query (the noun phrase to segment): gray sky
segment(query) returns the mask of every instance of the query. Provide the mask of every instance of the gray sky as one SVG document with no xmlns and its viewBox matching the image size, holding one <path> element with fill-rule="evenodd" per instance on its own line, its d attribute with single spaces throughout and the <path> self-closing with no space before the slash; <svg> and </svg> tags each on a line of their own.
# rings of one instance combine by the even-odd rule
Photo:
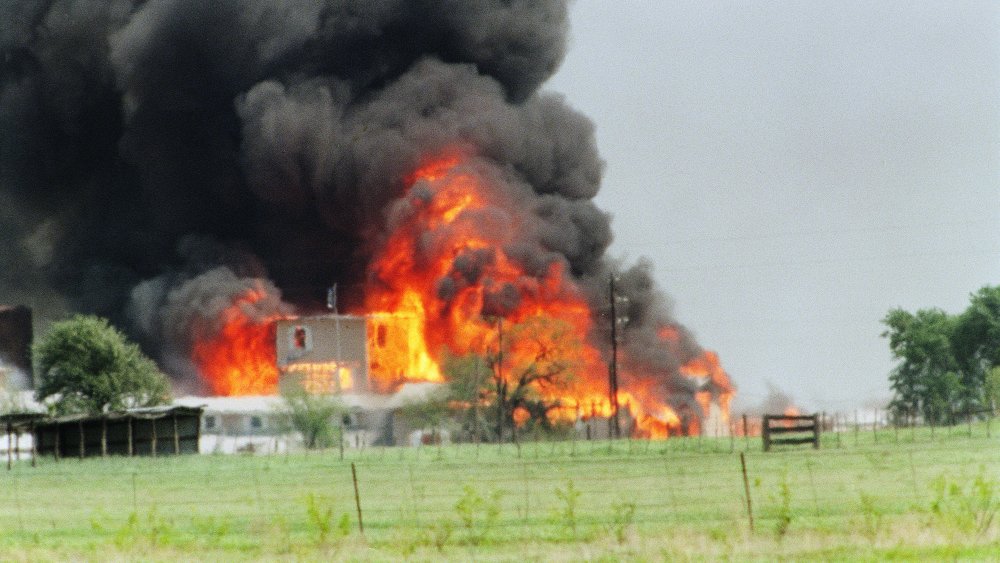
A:
<svg viewBox="0 0 1000 563">
<path fill-rule="evenodd" d="M 613 214 L 616 240 L 611 253 L 632 261 L 646 255 L 655 265 L 656 278 L 675 303 L 676 313 L 706 348 L 715 349 L 740 389 L 737 406 L 757 404 L 767 395 L 769 382 L 809 409 L 850 410 L 890 395 L 887 377 L 892 363 L 879 321 L 891 307 L 963 310 L 971 291 L 1000 281 L 1000 4 L 993 2 L 666 2 L 659 0 L 608 2 L 587 0 L 573 4 L 571 48 L 558 74 L 546 84 L 596 121 L 598 145 L 607 163 L 599 205 Z"/>
</svg>

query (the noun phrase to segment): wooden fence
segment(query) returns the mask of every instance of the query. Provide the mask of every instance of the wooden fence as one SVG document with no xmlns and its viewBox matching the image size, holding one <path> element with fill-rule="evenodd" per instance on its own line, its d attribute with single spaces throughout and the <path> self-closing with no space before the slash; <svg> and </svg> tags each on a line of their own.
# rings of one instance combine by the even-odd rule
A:
<svg viewBox="0 0 1000 563">
<path fill-rule="evenodd" d="M 819 449 L 820 439 L 820 428 L 819 415 L 764 415 L 762 426 L 763 451 L 770 451 L 772 445 L 796 445 L 812 443 L 815 449 Z M 784 435 L 791 434 L 792 436 L 776 438 L 772 434 Z"/>
</svg>

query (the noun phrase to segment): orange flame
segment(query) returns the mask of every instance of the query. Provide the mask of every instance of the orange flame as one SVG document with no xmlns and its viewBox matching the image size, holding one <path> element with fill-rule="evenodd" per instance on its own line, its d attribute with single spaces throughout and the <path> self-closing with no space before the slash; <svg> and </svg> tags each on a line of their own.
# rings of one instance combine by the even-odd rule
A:
<svg viewBox="0 0 1000 563">
<path fill-rule="evenodd" d="M 593 314 L 575 282 L 566 274 L 563 262 L 553 261 L 542 274 L 526 275 L 522 266 L 506 252 L 525 223 L 503 196 L 490 189 L 489 180 L 460 157 L 450 156 L 426 164 L 408 178 L 411 188 L 399 206 L 393 230 L 370 267 L 364 311 L 379 324 L 409 325 L 405 345 L 392 349 L 382 344 L 378 334 L 369 334 L 373 360 L 372 380 L 380 390 L 391 390 L 404 380 L 440 381 L 444 379 L 439 363 L 444 354 L 495 354 L 502 329 L 496 319 L 502 317 L 511 326 L 537 319 L 540 325 L 562 323 L 568 330 L 538 335 L 554 346 L 572 343 L 577 377 L 560 388 L 537 388 L 538 394 L 557 405 L 548 414 L 549 419 L 571 422 L 579 418 L 610 417 L 613 410 L 607 394 L 607 371 L 599 351 L 588 342 L 593 331 Z M 621 380 L 633 382 L 617 396 L 624 425 L 636 434 L 660 439 L 681 431 L 681 419 L 665 402 L 662 390 L 643 384 L 641 374 L 629 374 L 621 370 Z M 509 379 L 519 366 L 532 363 L 533 348 L 507 342 L 502 376 Z M 716 356 L 707 353 L 703 360 L 706 377 L 732 390 Z M 514 304 L 491 313 L 489 300 L 504 292 L 515 293 Z M 677 341 L 680 335 L 675 327 L 664 327 L 661 338 Z M 528 412 L 514 411 L 519 424 L 527 420 Z"/>
<path fill-rule="evenodd" d="M 406 199 L 410 213 L 394 230 L 370 268 L 372 282 L 367 287 L 365 309 L 377 325 L 382 323 L 404 334 L 406 345 L 393 349 L 376 345 L 374 355 L 378 369 L 373 371 L 372 378 L 381 389 L 390 389 L 402 380 L 444 381 L 438 362 L 442 354 L 484 353 L 495 344 L 499 330 L 494 320 L 482 314 L 491 294 L 512 290 L 521 297 L 518 306 L 499 315 L 514 323 L 533 317 L 546 317 L 571 322 L 578 339 L 582 341 L 590 327 L 589 311 L 578 289 L 567 280 L 560 263 L 553 263 L 540 279 L 524 275 L 521 267 L 502 250 L 513 238 L 517 217 L 506 217 L 492 223 L 484 210 L 497 202 L 489 202 L 474 171 L 460 168 L 458 159 L 450 158 L 421 167 L 413 176 L 412 181 L 421 185 L 423 191 Z M 481 270 L 477 279 L 464 278 L 456 263 L 476 261 Z M 441 299 L 441 279 L 452 283 L 450 299 Z M 588 350 L 585 355 L 599 366 L 598 355 Z M 376 333 L 369 338 L 380 340 Z M 506 224 L 512 218 L 515 225 Z"/>
<path fill-rule="evenodd" d="M 681 374 L 687 377 L 704 380 L 705 384 L 711 384 L 712 392 L 706 391 L 700 391 L 695 394 L 695 398 L 701 407 L 704 417 L 709 417 L 713 400 L 720 408 L 720 425 L 728 429 L 730 420 L 729 413 L 729 406 L 735 393 L 734 389 L 728 375 L 722 367 L 716 352 L 705 350 L 700 357 L 697 357 L 680 367 Z"/>
<path fill-rule="evenodd" d="M 503 338 L 503 358 L 494 372 L 510 383 L 542 358 L 558 357 L 574 375 L 556 383 L 538 384 L 531 392 L 555 406 L 545 414 L 551 423 L 612 417 L 614 411 L 608 396 L 607 366 L 594 342 L 594 314 L 563 262 L 555 259 L 528 274 L 523 264 L 508 253 L 508 248 L 523 248 L 519 231 L 532 223 L 502 191 L 491 189 L 491 177 L 460 155 L 450 155 L 423 165 L 408 178 L 409 190 L 391 209 L 392 229 L 369 266 L 362 314 L 368 318 L 369 385 L 376 391 L 391 392 L 407 381 L 445 382 L 441 367 L 444 356 L 471 354 L 496 358 Z M 715 353 L 707 351 L 680 367 L 680 374 L 700 381 L 702 390 L 696 393 L 697 413 L 675 412 L 659 379 L 640 372 L 635 366 L 620 366 L 618 402 L 621 430 L 639 437 L 658 438 L 701 431 L 701 420 L 720 415 L 727 424 L 733 388 Z M 262 291 L 247 291 L 222 314 L 223 329 L 214 337 L 197 342 L 192 356 L 215 393 L 225 395 L 275 393 L 279 374 L 275 361 L 274 321 L 279 317 L 254 320 L 249 307 L 266 296 Z M 314 391 L 330 391 L 331 384 L 345 390 L 354 388 L 354 372 L 333 363 L 289 364 L 288 372 L 299 372 Z M 675 326 L 663 326 L 659 338 L 675 357 L 681 355 L 681 331 Z M 532 416 L 526 408 L 516 408 L 511 415 L 517 425 L 526 424 Z"/>
<path fill-rule="evenodd" d="M 222 328 L 211 338 L 197 339 L 193 345 L 192 359 L 215 395 L 250 395 L 271 394 L 276 393 L 279 373 L 276 363 L 275 340 L 275 324 L 278 316 L 255 320 L 247 311 L 267 296 L 262 288 L 249 290 L 237 297 L 233 304 L 224 310 L 221 318 Z"/>
<path fill-rule="evenodd" d="M 522 407 L 518 407 L 513 410 L 512 417 L 515 423 L 518 427 L 522 426 L 529 420 L 531 416 L 528 410 Z"/>
<path fill-rule="evenodd" d="M 336 393 L 353 389 L 354 385 L 354 380 L 352 371 L 349 367 L 341 365 L 335 362 L 297 362 L 289 364 L 284 368 L 285 372 L 298 374 L 302 376 L 302 386 L 307 392 L 327 394 Z"/>
</svg>

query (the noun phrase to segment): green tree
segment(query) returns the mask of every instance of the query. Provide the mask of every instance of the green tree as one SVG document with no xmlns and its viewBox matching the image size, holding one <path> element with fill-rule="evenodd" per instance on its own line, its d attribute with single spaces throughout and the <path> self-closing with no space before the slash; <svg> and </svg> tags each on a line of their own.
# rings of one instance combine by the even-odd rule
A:
<svg viewBox="0 0 1000 563">
<path fill-rule="evenodd" d="M 517 441 L 517 429 L 514 419 L 515 412 L 520 408 L 527 412 L 532 423 L 548 426 L 547 413 L 560 405 L 549 398 L 554 393 L 568 388 L 577 377 L 580 369 L 583 343 L 568 322 L 547 316 L 533 316 L 505 330 L 502 321 L 498 321 L 497 347 L 487 359 L 491 369 L 492 387 L 491 393 L 498 440 L 503 440 L 508 428 L 513 441 Z"/>
<path fill-rule="evenodd" d="M 492 371 L 487 358 L 479 355 L 471 354 L 463 356 L 448 356 L 443 363 L 443 370 L 448 380 L 449 394 L 453 405 L 458 411 L 459 422 L 463 433 L 474 441 L 479 442 L 485 438 L 489 427 L 485 414 L 488 407 L 493 402 Z"/>
<path fill-rule="evenodd" d="M 137 345 L 128 341 L 122 333 L 110 325 L 107 320 L 98 317 L 77 315 L 70 319 L 53 324 L 48 333 L 35 344 L 33 352 L 38 374 L 37 400 L 48 403 L 55 414 L 86 413 L 94 414 L 165 403 L 170 400 L 169 383 L 154 362 L 143 354 Z"/>
<path fill-rule="evenodd" d="M 334 420 L 340 425 L 341 419 L 347 410 L 343 403 L 337 396 L 330 394 L 308 392 L 296 378 L 286 378 L 281 384 L 280 389 L 283 401 L 277 412 L 280 423 L 287 428 L 299 432 L 302 436 L 304 446 L 308 449 L 325 448 L 336 444 L 338 439 L 343 439 L 335 430 Z"/>
<path fill-rule="evenodd" d="M 986 376 L 993 367 L 1000 366 L 1000 286 L 994 287 L 986 286 L 970 296 L 970 303 L 966 310 L 957 318 L 953 339 L 953 346 L 963 373 L 963 384 L 967 390 L 968 402 L 972 403 L 976 399 L 985 399 L 983 388 Z"/>
<path fill-rule="evenodd" d="M 881 336 L 889 338 L 892 356 L 900 362 L 890 375 L 891 388 L 895 393 L 889 407 L 895 417 L 902 419 L 917 415 L 932 423 L 950 422 L 955 411 L 959 410 L 964 393 L 960 367 L 953 350 L 952 339 L 956 324 L 955 318 L 938 309 L 922 309 L 913 314 L 901 309 L 895 309 L 890 311 L 882 321 L 888 328 Z"/>
<path fill-rule="evenodd" d="M 984 378 L 984 398 L 985 406 L 989 409 L 991 413 L 996 413 L 997 408 L 1000 407 L 1000 366 L 994 366 L 987 371 Z"/>
</svg>

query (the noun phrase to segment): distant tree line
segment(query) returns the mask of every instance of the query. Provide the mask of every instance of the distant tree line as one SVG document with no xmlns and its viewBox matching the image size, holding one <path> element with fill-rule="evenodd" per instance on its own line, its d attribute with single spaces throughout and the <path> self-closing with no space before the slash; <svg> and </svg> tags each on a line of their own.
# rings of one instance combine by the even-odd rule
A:
<svg viewBox="0 0 1000 563">
<path fill-rule="evenodd" d="M 894 395 L 889 407 L 890 413 L 898 422 L 919 419 L 932 424 L 949 424 L 967 413 L 995 412 L 1000 403 L 1000 286 L 986 286 L 971 295 L 968 307 L 961 314 L 951 315 L 938 308 L 921 309 L 913 313 L 898 308 L 890 311 L 881 321 L 887 328 L 882 336 L 888 339 L 893 357 L 900 361 L 889 376 Z"/>
</svg>

